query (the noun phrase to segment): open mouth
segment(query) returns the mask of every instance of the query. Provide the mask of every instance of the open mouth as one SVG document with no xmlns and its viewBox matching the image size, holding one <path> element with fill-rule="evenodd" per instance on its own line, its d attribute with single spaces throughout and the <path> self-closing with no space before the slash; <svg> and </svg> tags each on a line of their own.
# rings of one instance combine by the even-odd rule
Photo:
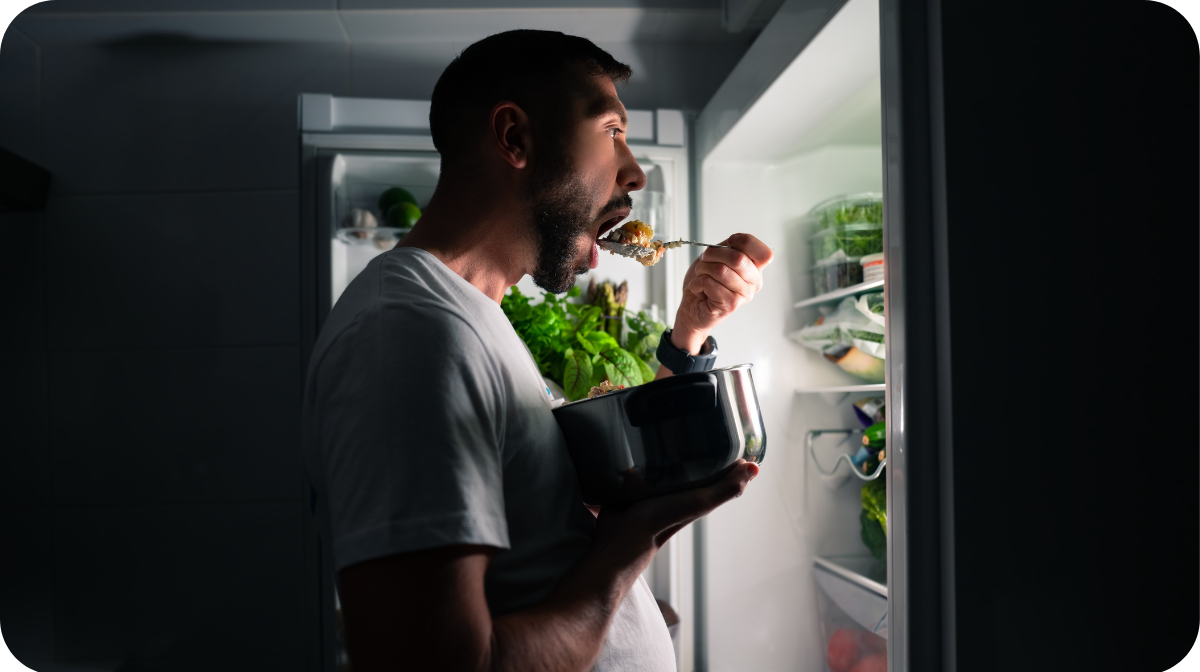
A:
<svg viewBox="0 0 1200 672">
<path fill-rule="evenodd" d="M 599 227 L 596 238 L 598 240 L 617 225 L 629 215 L 629 209 L 622 209 L 618 211 L 611 217 L 603 222 Z"/>
</svg>

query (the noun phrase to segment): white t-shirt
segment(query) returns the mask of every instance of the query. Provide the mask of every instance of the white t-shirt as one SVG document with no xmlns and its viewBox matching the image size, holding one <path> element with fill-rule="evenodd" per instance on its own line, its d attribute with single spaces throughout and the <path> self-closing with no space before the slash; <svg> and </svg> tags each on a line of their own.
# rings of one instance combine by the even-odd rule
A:
<svg viewBox="0 0 1200 672">
<path fill-rule="evenodd" d="M 426 251 L 402 247 L 378 256 L 351 282 L 334 307 L 316 342 L 307 375 L 304 406 L 305 461 L 318 496 L 318 512 L 331 541 L 335 571 L 370 558 L 459 544 L 499 547 L 485 576 L 486 599 L 493 618 L 536 605 L 589 550 L 595 520 L 583 505 L 574 468 L 551 410 L 550 396 L 533 360 L 498 305 Z M 674 653 L 666 626 L 646 583 L 640 577 L 617 611 L 595 671 L 665 672 L 675 669 Z"/>
</svg>

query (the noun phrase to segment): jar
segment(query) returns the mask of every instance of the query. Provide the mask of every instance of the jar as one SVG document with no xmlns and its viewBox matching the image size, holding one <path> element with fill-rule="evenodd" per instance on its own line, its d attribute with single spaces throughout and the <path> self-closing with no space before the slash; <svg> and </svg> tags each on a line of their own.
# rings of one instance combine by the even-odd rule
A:
<svg viewBox="0 0 1200 672">
<path fill-rule="evenodd" d="M 884 253 L 878 253 L 864 256 L 859 260 L 862 268 L 862 282 L 871 282 L 884 279 Z"/>
</svg>

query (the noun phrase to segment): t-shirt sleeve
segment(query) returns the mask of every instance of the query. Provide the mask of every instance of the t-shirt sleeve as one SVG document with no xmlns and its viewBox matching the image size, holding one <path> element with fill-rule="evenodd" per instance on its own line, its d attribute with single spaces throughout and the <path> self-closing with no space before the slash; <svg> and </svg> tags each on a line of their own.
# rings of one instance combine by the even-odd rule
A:
<svg viewBox="0 0 1200 672">
<path fill-rule="evenodd" d="M 463 319 L 444 309 L 408 306 L 379 309 L 365 316 L 328 348 L 317 372 L 317 429 L 336 571 L 362 561 L 389 555 L 459 544 L 484 545 L 505 549 L 509 547 L 502 482 L 503 389 L 497 364 L 487 354 L 480 337 Z"/>
</svg>

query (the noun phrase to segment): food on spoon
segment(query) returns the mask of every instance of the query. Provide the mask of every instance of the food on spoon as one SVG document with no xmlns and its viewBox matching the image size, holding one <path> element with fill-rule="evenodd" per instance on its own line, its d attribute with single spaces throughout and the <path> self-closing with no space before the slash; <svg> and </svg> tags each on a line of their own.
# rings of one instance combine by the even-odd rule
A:
<svg viewBox="0 0 1200 672">
<path fill-rule="evenodd" d="M 590 399 L 620 390 L 625 389 L 625 385 L 613 385 L 609 380 L 605 379 L 598 385 L 591 388 L 586 397 Z"/>
<path fill-rule="evenodd" d="M 677 248 L 683 245 L 683 240 L 666 243 L 659 241 L 651 240 L 654 233 L 652 227 L 639 220 L 631 220 L 613 230 L 605 239 L 610 242 L 644 248 L 644 252 L 633 257 L 644 266 L 649 267 L 657 263 L 663 256 L 665 250 Z M 613 254 L 617 254 L 613 250 L 609 250 Z"/>
<path fill-rule="evenodd" d="M 649 245 L 654 234 L 652 227 L 640 220 L 630 220 L 609 233 L 605 239 L 616 243 L 636 245 L 640 247 L 645 247 Z"/>
<path fill-rule="evenodd" d="M 668 248 L 660 241 L 653 241 L 646 247 L 647 253 L 636 258 L 639 263 L 646 267 L 652 266 L 660 260 Z"/>
</svg>

